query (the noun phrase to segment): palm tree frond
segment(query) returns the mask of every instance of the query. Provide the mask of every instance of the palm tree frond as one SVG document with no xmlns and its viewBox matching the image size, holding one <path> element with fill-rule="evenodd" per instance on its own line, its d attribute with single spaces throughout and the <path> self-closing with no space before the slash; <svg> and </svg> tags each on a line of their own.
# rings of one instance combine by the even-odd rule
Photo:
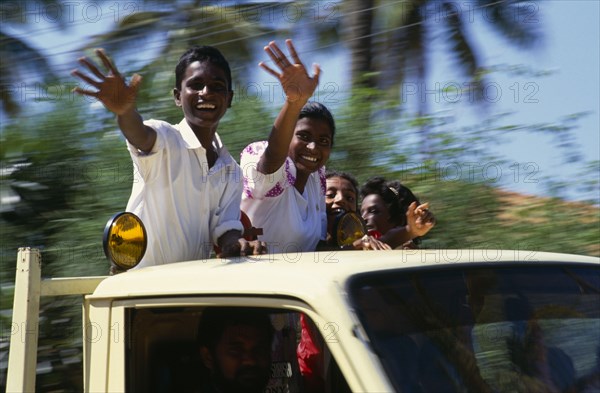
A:
<svg viewBox="0 0 600 393">
<path fill-rule="evenodd" d="M 173 14 L 170 12 L 147 11 L 135 13 L 124 18 L 120 22 L 114 29 L 104 34 L 97 35 L 80 50 L 101 46 L 110 52 L 118 53 L 138 46 L 139 41 L 146 38 L 149 35 L 164 30 L 164 20 Z"/>
<path fill-rule="evenodd" d="M 449 41 L 452 46 L 451 50 L 458 60 L 459 65 L 465 71 L 466 75 L 472 78 L 476 75 L 479 65 L 475 52 L 467 37 L 463 23 L 463 22 L 459 14 L 450 12 L 452 11 L 451 6 L 447 3 L 443 3 L 448 12 L 448 15 L 446 19 L 446 24 L 449 32 L 448 37 Z"/>
<path fill-rule="evenodd" d="M 470 97 L 473 97 L 473 101 L 479 103 L 483 103 L 485 82 L 484 84 L 484 71 L 481 65 L 474 47 L 470 42 L 468 33 L 465 27 L 465 23 L 460 14 L 452 12 L 452 4 L 444 3 L 447 12 L 446 25 L 449 33 L 447 36 L 450 44 L 452 45 L 451 52 L 458 60 L 458 66 L 462 69 L 464 73 L 471 81 L 467 88 L 469 92 Z"/>
<path fill-rule="evenodd" d="M 488 0 L 484 2 L 487 6 L 486 13 L 486 19 L 492 27 L 501 35 L 512 43 L 524 49 L 531 48 L 541 40 L 539 6 L 536 2 L 517 0 L 511 0 L 507 2 L 500 2 Z"/>
<path fill-rule="evenodd" d="M 37 49 L 30 45 L 25 41 L 11 36 L 0 31 L 0 41 L 3 45 L 0 45 L 0 64 L 2 71 L 0 77 L 4 83 L 4 71 L 9 67 L 14 67 L 18 69 L 27 68 L 35 69 L 41 75 L 47 75 L 54 77 L 52 70 L 44 54 Z"/>
<path fill-rule="evenodd" d="M 0 67 L 0 101 L 2 108 L 8 115 L 12 116 L 18 114 L 21 104 L 23 100 L 16 96 L 19 90 L 20 83 L 25 79 L 24 74 L 32 74 L 38 77 L 38 80 L 48 81 L 56 77 L 44 54 L 24 41 L 4 33 L 0 31 Z M 29 77 L 28 81 L 37 79 Z"/>
<path fill-rule="evenodd" d="M 39 20 L 40 13 L 44 13 L 45 18 L 51 20 L 61 28 L 65 28 L 67 19 L 72 16 L 69 12 L 65 10 L 65 6 L 61 0 L 39 0 L 33 1 L 29 0 L 13 1 L 0 0 L 0 20 L 4 23 L 18 25 L 30 24 L 34 20 Z"/>
</svg>

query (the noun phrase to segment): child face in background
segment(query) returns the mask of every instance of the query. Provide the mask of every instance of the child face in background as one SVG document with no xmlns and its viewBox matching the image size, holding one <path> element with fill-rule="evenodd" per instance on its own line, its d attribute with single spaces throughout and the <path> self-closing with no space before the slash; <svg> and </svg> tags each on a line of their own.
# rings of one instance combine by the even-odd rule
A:
<svg viewBox="0 0 600 393">
<path fill-rule="evenodd" d="M 366 224 L 367 230 L 374 230 L 379 232 L 383 235 L 396 226 L 396 223 L 393 222 L 390 215 L 389 210 L 382 197 L 377 194 L 369 194 L 363 200 L 361 206 L 361 215 Z"/>
<path fill-rule="evenodd" d="M 340 176 L 333 176 L 326 179 L 326 191 L 325 196 L 327 219 L 328 242 L 332 240 L 334 225 L 338 214 L 343 211 L 348 212 L 357 212 L 357 195 L 358 193 L 352 182 Z"/>
<path fill-rule="evenodd" d="M 335 176 L 326 179 L 326 192 L 325 196 L 327 212 L 328 216 L 333 215 L 337 215 L 342 210 L 349 212 L 357 212 L 357 191 L 349 180 L 342 177 Z"/>
</svg>

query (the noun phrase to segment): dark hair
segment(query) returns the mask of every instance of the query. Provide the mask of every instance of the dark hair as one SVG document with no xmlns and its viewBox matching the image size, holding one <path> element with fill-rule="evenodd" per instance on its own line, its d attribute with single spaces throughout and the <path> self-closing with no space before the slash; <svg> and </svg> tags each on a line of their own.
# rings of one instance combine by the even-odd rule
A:
<svg viewBox="0 0 600 393">
<path fill-rule="evenodd" d="M 333 170 L 326 170 L 325 176 L 327 180 L 328 179 L 334 177 L 339 177 L 344 179 L 350 182 L 353 186 L 358 197 L 359 191 L 359 187 L 358 182 L 354 176 L 346 172 Z"/>
<path fill-rule="evenodd" d="M 383 199 L 388 209 L 392 221 L 398 225 L 406 225 L 406 213 L 410 204 L 413 202 L 420 204 L 418 200 L 411 190 L 397 181 L 392 181 L 388 182 L 382 177 L 373 177 L 366 182 L 361 189 L 361 198 L 364 199 L 367 195 L 377 194 Z"/>
<path fill-rule="evenodd" d="M 270 343 L 273 337 L 274 330 L 270 320 L 268 310 L 258 308 L 236 307 L 208 307 L 203 311 L 198 329 L 198 334 L 197 338 L 199 346 L 206 346 L 209 350 L 214 351 L 216 345 L 221 338 L 226 328 L 232 326 L 250 326 L 255 327 L 262 331 L 266 332 Z"/>
<path fill-rule="evenodd" d="M 332 143 L 333 144 L 335 133 L 335 122 L 332 115 L 325 105 L 312 101 L 308 101 L 303 107 L 300 112 L 299 119 L 306 118 L 316 119 L 321 120 L 327 123 L 331 131 Z"/>
<path fill-rule="evenodd" d="M 175 81 L 175 87 L 180 90 L 182 80 L 188 66 L 195 61 L 203 62 L 204 61 L 209 62 L 221 68 L 225 72 L 229 91 L 233 90 L 232 89 L 231 70 L 228 62 L 221 52 L 217 49 L 211 46 L 194 46 L 187 50 L 180 58 L 176 66 L 175 71 L 176 80 Z"/>
</svg>

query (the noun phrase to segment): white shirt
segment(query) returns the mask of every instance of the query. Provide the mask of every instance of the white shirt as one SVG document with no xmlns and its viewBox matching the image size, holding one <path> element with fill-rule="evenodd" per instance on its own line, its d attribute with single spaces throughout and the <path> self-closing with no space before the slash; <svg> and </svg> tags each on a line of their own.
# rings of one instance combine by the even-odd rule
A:
<svg viewBox="0 0 600 393">
<path fill-rule="evenodd" d="M 157 131 L 157 139 L 150 153 L 142 153 L 128 142 L 128 148 L 134 164 L 134 175 L 132 191 L 126 210 L 139 216 L 146 228 L 148 240 L 148 246 L 144 257 L 137 267 L 208 258 L 219 237 L 229 230 L 242 230 L 239 207 L 242 189 L 241 173 L 240 168 L 222 144 L 216 133 L 213 141 L 218 157 L 213 167 L 209 169 L 205 151 L 184 118 L 177 126 L 158 120 L 148 120 L 143 123 Z"/>
<path fill-rule="evenodd" d="M 325 168 L 323 167 L 310 175 L 302 195 L 294 186 L 296 178 L 296 168 L 291 158 L 287 157 L 285 162 L 276 172 L 266 175 L 257 171 L 257 164 L 267 145 L 266 141 L 251 144 L 245 148 L 241 155 L 241 165 L 244 178 L 244 190 L 242 197 L 241 209 L 247 214 L 253 226 L 257 228 L 262 228 L 264 234 L 257 239 L 267 242 L 268 253 L 288 253 L 292 259 L 293 253 L 304 251 L 314 251 L 319 241 L 326 238 L 327 230 L 327 219 L 325 205 Z"/>
</svg>

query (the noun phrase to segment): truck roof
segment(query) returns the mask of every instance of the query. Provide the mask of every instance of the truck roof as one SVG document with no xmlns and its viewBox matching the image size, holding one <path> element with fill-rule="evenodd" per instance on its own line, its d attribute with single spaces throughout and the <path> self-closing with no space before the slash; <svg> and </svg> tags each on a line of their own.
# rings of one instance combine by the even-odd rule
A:
<svg viewBox="0 0 600 393">
<path fill-rule="evenodd" d="M 515 262 L 532 263 L 550 262 L 589 263 L 598 265 L 600 260 L 594 257 L 518 250 L 466 250 L 419 250 L 314 252 L 264 255 L 231 259 L 211 259 L 176 263 L 135 269 L 107 278 L 100 283 L 90 298 L 119 298 L 205 294 L 274 295 L 296 297 L 309 301 L 316 301 L 330 290 L 332 285 L 343 285 L 349 277 L 357 274 L 389 269 L 436 268 L 459 264 L 482 264 Z"/>
</svg>

